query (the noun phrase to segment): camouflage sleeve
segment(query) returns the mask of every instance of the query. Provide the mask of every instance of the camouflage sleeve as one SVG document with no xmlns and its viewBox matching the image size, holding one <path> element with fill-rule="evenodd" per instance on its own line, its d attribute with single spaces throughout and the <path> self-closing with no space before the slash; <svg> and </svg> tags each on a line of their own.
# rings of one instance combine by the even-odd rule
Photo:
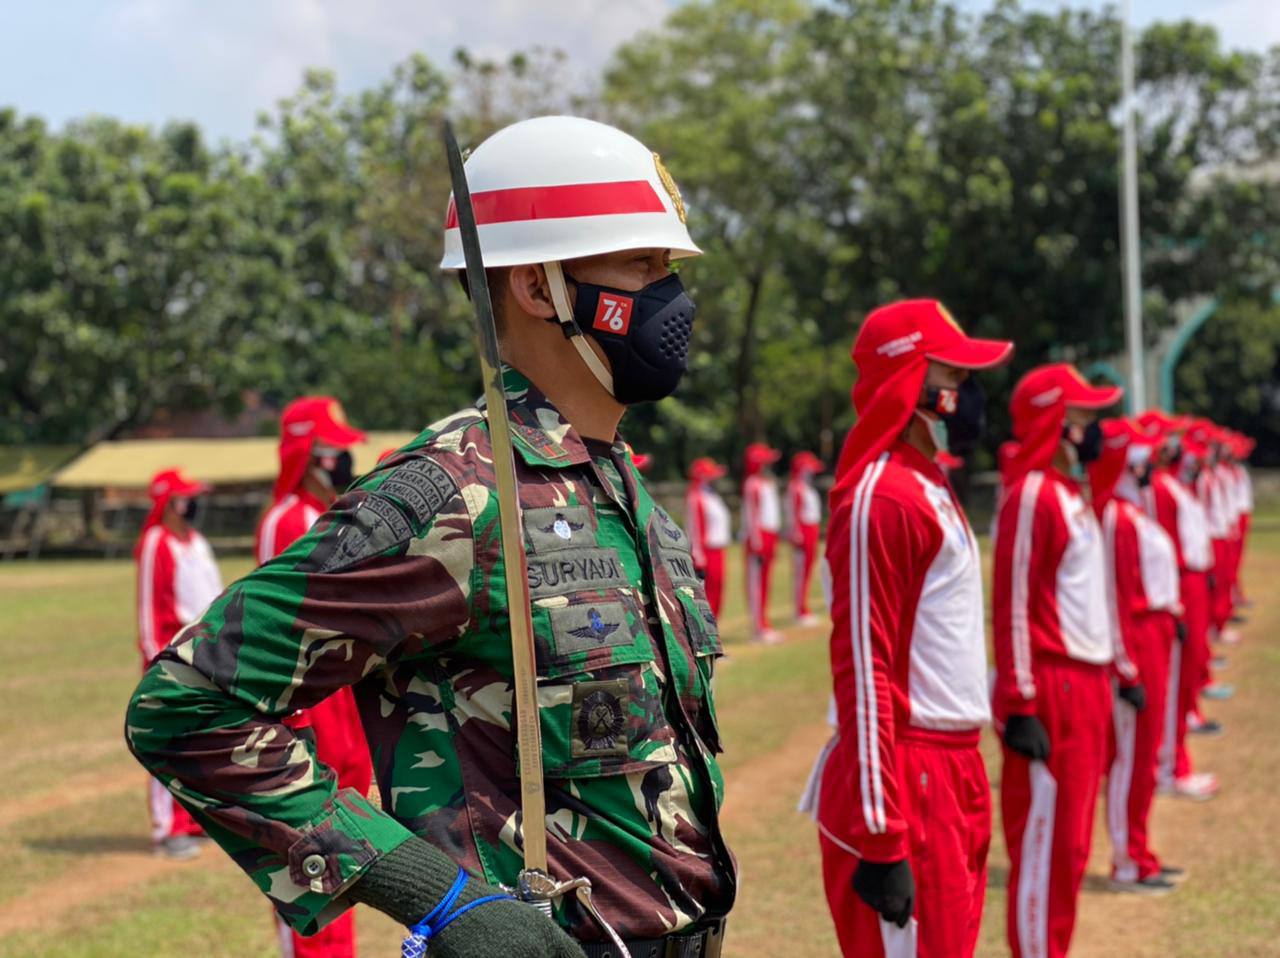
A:
<svg viewBox="0 0 1280 958">
<path fill-rule="evenodd" d="M 471 519 L 456 475 L 433 458 L 410 458 L 366 478 L 284 553 L 231 586 L 149 668 L 129 703 L 125 736 L 134 755 L 187 807 L 269 898 L 283 917 L 303 934 L 314 932 L 350 905 L 343 895 L 373 861 L 411 837 L 410 831 L 353 790 L 338 790 L 333 772 L 316 760 L 312 741 L 281 723 L 282 718 L 368 676 L 386 662 L 429 654 L 467 629 L 474 560 Z"/>
</svg>

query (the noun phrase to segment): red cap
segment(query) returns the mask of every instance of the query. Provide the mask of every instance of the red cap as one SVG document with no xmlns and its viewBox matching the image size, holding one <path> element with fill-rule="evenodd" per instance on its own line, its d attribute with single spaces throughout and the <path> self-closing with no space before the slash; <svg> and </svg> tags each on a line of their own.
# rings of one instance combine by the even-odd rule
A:
<svg viewBox="0 0 1280 958">
<path fill-rule="evenodd" d="M 939 301 L 926 299 L 895 302 L 872 311 L 864 321 L 853 346 L 852 356 L 859 374 L 851 396 L 859 418 L 845 440 L 836 469 L 832 503 L 847 495 L 866 465 L 895 443 L 910 419 L 918 403 L 930 360 L 962 368 L 983 369 L 1003 364 L 1012 356 L 1014 345 L 1008 341 L 983 340 L 967 336 Z"/>
<path fill-rule="evenodd" d="M 727 469 L 706 456 L 693 460 L 689 468 L 689 479 L 696 481 L 715 481 L 727 474 Z"/>
<path fill-rule="evenodd" d="M 162 471 L 156 474 L 149 483 L 148 492 L 153 501 L 167 500 L 173 497 L 189 497 L 209 492 L 211 487 L 207 484 L 189 477 L 179 467 Z"/>
<path fill-rule="evenodd" d="M 340 403 L 331 396 L 312 396 L 296 399 L 287 406 L 282 414 L 279 452 L 281 469 L 274 488 L 274 496 L 277 501 L 294 491 L 304 475 L 315 444 L 343 450 L 366 439 L 365 433 L 349 425 Z"/>
<path fill-rule="evenodd" d="M 209 492 L 211 487 L 207 484 L 189 477 L 180 467 L 160 471 L 154 475 L 148 486 L 148 492 L 153 504 L 151 509 L 142 526 L 142 533 L 161 522 L 168 503 L 175 497 L 192 497 Z"/>
<path fill-rule="evenodd" d="M 1055 363 L 1036 367 L 1023 376 L 1014 388 L 1011 398 L 1012 431 L 1021 445 L 1006 474 L 1006 483 L 1012 484 L 1028 472 L 1048 468 L 1059 445 L 1067 408 L 1094 410 L 1106 408 L 1123 397 L 1123 389 L 1114 386 L 1096 387 L 1090 385 L 1073 365 L 1066 363 Z"/>
<path fill-rule="evenodd" d="M 1190 423 L 1190 417 L 1171 414 L 1159 409 L 1149 409 L 1140 414 L 1136 421 L 1146 433 L 1163 437 L 1175 433 L 1184 431 Z"/>
<path fill-rule="evenodd" d="M 1100 456 L 1087 467 L 1093 499 L 1093 506 L 1099 513 L 1111 495 L 1128 462 L 1129 450 L 1135 446 L 1155 446 L 1159 440 L 1142 428 L 1138 421 L 1125 418 L 1112 418 L 1099 422 L 1103 437 Z"/>
<path fill-rule="evenodd" d="M 758 443 L 749 444 L 744 453 L 744 461 L 749 473 L 761 470 L 765 466 L 770 465 L 778 461 L 781 456 L 780 452 L 764 443 Z"/>
<path fill-rule="evenodd" d="M 928 299 L 897 301 L 872 311 L 865 320 L 853 347 L 853 358 L 861 374 L 865 375 L 869 366 L 879 364 L 898 366 L 922 358 L 965 369 L 988 369 L 999 365 L 1011 359 L 1015 345 L 1009 341 L 979 339 L 967 336 L 940 301 Z"/>
<path fill-rule="evenodd" d="M 797 453 L 791 458 L 790 468 L 791 474 L 798 474 L 802 472 L 819 473 L 825 469 L 824 463 L 812 452 L 805 450 Z"/>
</svg>

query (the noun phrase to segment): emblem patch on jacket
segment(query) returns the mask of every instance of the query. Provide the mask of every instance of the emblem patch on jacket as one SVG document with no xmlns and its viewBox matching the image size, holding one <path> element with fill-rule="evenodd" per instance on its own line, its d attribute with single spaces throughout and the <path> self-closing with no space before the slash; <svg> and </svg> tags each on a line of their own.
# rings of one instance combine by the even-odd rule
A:
<svg viewBox="0 0 1280 958">
<path fill-rule="evenodd" d="M 627 679 L 605 681 L 580 682 L 574 685 L 571 753 L 573 757 L 597 757 L 627 754 L 627 708 L 629 696 Z"/>
</svg>

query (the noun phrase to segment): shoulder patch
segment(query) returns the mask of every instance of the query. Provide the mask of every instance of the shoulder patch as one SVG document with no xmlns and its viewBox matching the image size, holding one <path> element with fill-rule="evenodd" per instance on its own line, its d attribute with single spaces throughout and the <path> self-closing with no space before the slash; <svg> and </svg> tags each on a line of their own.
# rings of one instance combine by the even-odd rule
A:
<svg viewBox="0 0 1280 958">
<path fill-rule="evenodd" d="M 419 530 L 430 521 L 459 490 L 457 485 L 450 473 L 431 458 L 414 458 L 397 466 L 383 483 L 377 487 L 375 495 L 389 495 L 403 504 Z"/>
<path fill-rule="evenodd" d="M 339 572 L 371 558 L 385 554 L 416 537 L 460 490 L 448 471 L 431 459 L 415 458 L 395 467 L 387 478 L 377 488 L 366 491 L 353 508 L 342 509 L 343 502 L 334 510 L 338 514 L 334 529 L 325 535 L 309 559 L 313 568 L 322 573 Z"/>
</svg>

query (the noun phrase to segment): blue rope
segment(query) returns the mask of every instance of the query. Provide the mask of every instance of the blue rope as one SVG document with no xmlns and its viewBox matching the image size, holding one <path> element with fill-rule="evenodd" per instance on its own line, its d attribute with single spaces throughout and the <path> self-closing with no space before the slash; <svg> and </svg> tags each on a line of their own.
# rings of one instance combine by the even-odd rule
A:
<svg viewBox="0 0 1280 958">
<path fill-rule="evenodd" d="M 466 870 L 459 868 L 458 874 L 453 883 L 442 899 L 429 913 L 410 929 L 402 944 L 402 958 L 426 958 L 428 942 L 449 924 L 475 907 L 492 901 L 513 899 L 511 895 L 499 894 L 482 897 L 466 904 L 454 911 L 449 911 L 460 896 L 469 878 Z"/>
</svg>

